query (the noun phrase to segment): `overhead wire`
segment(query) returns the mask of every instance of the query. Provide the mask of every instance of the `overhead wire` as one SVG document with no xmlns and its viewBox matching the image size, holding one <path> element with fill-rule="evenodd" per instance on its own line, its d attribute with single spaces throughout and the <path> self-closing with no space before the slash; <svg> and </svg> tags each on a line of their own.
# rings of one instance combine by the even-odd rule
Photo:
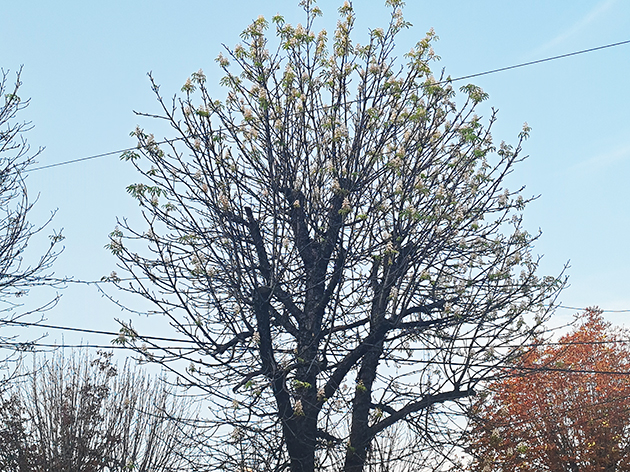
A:
<svg viewBox="0 0 630 472">
<path fill-rule="evenodd" d="M 54 278 L 48 277 L 43 280 L 61 284 L 71 284 L 94 285 L 131 281 L 144 280 L 150 280 L 150 277 L 138 277 L 136 278 L 132 277 L 116 278 L 115 280 L 104 277 L 99 280 L 66 279 L 62 278 Z M 555 308 L 560 309 L 571 310 L 581 312 L 585 311 L 590 307 L 581 307 L 562 305 L 556 305 Z M 603 313 L 630 313 L 630 309 L 597 309 Z"/>
<path fill-rule="evenodd" d="M 38 351 L 44 349 L 57 349 L 61 348 L 80 349 L 84 348 L 106 350 L 118 350 L 122 349 L 127 350 L 131 350 L 138 349 L 124 345 L 117 345 L 113 344 L 109 345 L 87 344 L 67 344 L 63 343 L 59 344 L 55 344 L 34 342 L 0 342 L 0 349 L 9 349 L 15 351 L 29 352 Z M 178 349 L 174 347 L 167 348 L 147 346 L 142 349 L 145 350 L 153 350 Z"/>
<path fill-rule="evenodd" d="M 21 342 L 1 341 L 0 348 L 5 348 L 28 352 L 44 348 L 84 348 L 142 350 L 158 350 L 168 352 L 172 350 L 181 350 L 183 346 L 144 346 L 140 347 L 132 344 L 126 345 L 74 344 L 47 344 L 36 342 Z M 543 365 L 537 366 L 502 365 L 484 364 L 478 363 L 474 367 L 526 372 L 550 372 L 574 374 L 621 375 L 630 375 L 630 371 L 623 371 L 553 367 Z M 78 332 L 118 337 L 122 334 L 118 332 L 64 326 L 41 323 L 35 323 L 13 320 L 1 320 L 0 325 L 7 324 L 26 327 L 35 327 L 74 332 Z M 533 343 L 516 346 L 500 346 L 505 348 L 559 346 L 584 345 L 596 345 L 618 343 L 630 344 L 630 339 L 616 339 L 618 340 L 558 342 Z M 185 344 L 199 344 L 199 342 L 191 339 L 182 339 L 154 336 L 138 335 L 133 337 L 129 336 L 129 340 L 174 342 Z M 422 359 L 416 359 L 413 363 L 439 364 L 439 361 Z M 433 350 L 437 348 L 408 348 L 412 351 L 427 350 Z M 460 363 L 451 360 L 448 365 L 470 365 L 467 363 Z"/>
<path fill-rule="evenodd" d="M 623 45 L 630 44 L 630 40 L 626 40 L 618 42 L 581 50 L 545 58 L 481 72 L 447 79 L 437 82 L 433 85 L 439 85 L 468 79 L 497 73 L 560 59 L 614 47 Z M 25 170 L 24 172 L 28 173 L 81 162 L 100 158 L 116 154 L 120 154 L 137 150 L 139 146 L 135 146 L 118 150 L 64 161 L 40 166 Z M 185 139 L 184 137 L 179 137 L 151 143 L 151 146 L 166 144 Z M 219 127 L 218 131 L 224 131 L 225 129 Z M 357 100 L 350 100 L 350 104 Z"/>
<path fill-rule="evenodd" d="M 627 40 L 591 48 L 563 54 L 542 59 L 527 62 L 482 72 L 459 77 L 449 80 L 452 82 L 496 73 L 514 69 L 560 59 L 604 49 L 622 45 L 629 44 L 630 40 Z M 440 84 L 450 82 L 446 80 L 437 83 Z"/>
<path fill-rule="evenodd" d="M 604 313 L 626 313 L 630 312 L 630 309 L 601 309 L 603 310 L 598 310 Z M 584 307 L 580 308 L 580 307 L 567 306 L 563 305 L 559 305 L 557 308 L 580 311 L 584 311 L 588 308 Z"/>
<path fill-rule="evenodd" d="M 113 336 L 120 336 L 122 332 L 105 331 L 92 329 L 71 327 L 47 324 L 35 322 L 29 322 L 14 320 L 0 320 L 0 325 L 5 324 L 27 327 L 36 327 L 41 328 L 75 332 Z M 145 339 L 155 341 L 175 342 L 182 343 L 194 343 L 197 341 L 191 340 L 185 340 L 173 338 L 150 336 L 138 336 L 139 339 Z M 131 340 L 131 336 L 128 336 Z"/>
<path fill-rule="evenodd" d="M 114 151 L 107 152 L 99 154 L 88 156 L 60 162 L 27 169 L 23 172 L 28 173 L 51 168 L 67 165 L 85 161 L 92 160 L 112 155 L 119 154 L 132 151 L 138 149 L 138 145 L 134 147 L 132 147 Z M 152 143 L 152 145 L 156 145 L 167 144 L 176 141 L 184 139 L 185 138 L 173 138 L 171 139 L 166 139 L 162 141 L 158 142 Z"/>
<path fill-rule="evenodd" d="M 114 283 L 130 281 L 129 282 L 141 280 L 150 280 L 150 277 L 127 277 L 112 279 L 105 277 L 99 280 L 68 279 L 47 277 L 42 279 L 44 281 L 49 281 L 58 284 L 71 284 L 92 285 L 96 285 Z M 582 307 L 562 305 L 556 305 L 555 308 L 560 309 L 571 310 L 581 312 L 585 311 L 590 307 Z M 597 309 L 603 313 L 630 313 L 630 309 Z"/>
<path fill-rule="evenodd" d="M 108 331 L 102 330 L 55 325 L 36 322 L 29 322 L 13 320 L 0 320 L 0 325 L 5 324 L 21 327 L 32 327 L 65 331 L 72 332 L 80 332 L 84 333 L 119 337 L 121 332 Z M 573 341 L 569 342 L 557 341 L 555 342 L 549 341 L 515 345 L 504 345 L 498 347 L 507 349 L 514 348 L 533 348 L 555 346 L 590 345 L 619 344 L 630 344 L 630 338 L 615 339 L 596 341 Z M 154 336 L 137 334 L 135 338 L 140 341 L 145 340 L 171 342 L 187 344 L 198 344 L 201 342 L 194 340 Z M 405 350 L 414 351 L 431 351 L 439 348 L 434 347 L 409 347 Z M 131 341 L 134 337 L 127 335 L 126 337 Z M 14 343 L 17 344 L 30 344 L 28 343 Z M 179 346 L 170 348 L 181 348 Z M 170 349 L 166 347 L 163 349 Z"/>
<path fill-rule="evenodd" d="M 461 362 L 449 360 L 447 365 L 454 366 L 462 366 L 486 369 L 496 369 L 534 373 L 547 372 L 573 374 L 606 375 L 630 376 L 630 371 L 591 369 L 556 367 L 546 365 L 530 366 L 492 364 Z M 86 348 L 109 349 L 124 349 L 137 351 L 156 350 L 168 352 L 175 350 L 181 350 L 181 346 L 148 346 L 120 345 L 82 344 L 56 344 L 33 342 L 0 341 L 0 348 L 9 348 L 14 350 L 27 351 L 33 351 L 39 348 Z M 414 359 L 414 364 L 440 365 L 445 362 L 429 359 Z M 142 340 L 143 336 L 138 336 L 138 340 Z M 183 341 L 191 343 L 195 341 L 193 341 Z M 574 343 L 565 343 L 568 345 Z"/>
</svg>

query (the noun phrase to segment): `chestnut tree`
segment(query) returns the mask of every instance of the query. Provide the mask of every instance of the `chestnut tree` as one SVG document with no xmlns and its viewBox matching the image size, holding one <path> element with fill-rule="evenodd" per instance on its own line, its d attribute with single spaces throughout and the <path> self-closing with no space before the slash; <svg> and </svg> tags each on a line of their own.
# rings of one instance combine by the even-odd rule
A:
<svg viewBox="0 0 630 472">
<path fill-rule="evenodd" d="M 431 73 L 436 35 L 432 30 L 400 59 L 394 53 L 398 33 L 411 26 L 403 17 L 401 0 L 387 0 L 392 14 L 384 28 L 370 29 L 367 44 L 352 42 L 355 13 L 348 1 L 339 8 L 340 19 L 331 37 L 314 26 L 321 12 L 313 0 L 304 0 L 305 24 L 290 25 L 280 16 L 257 19 L 242 33 L 242 42 L 216 58 L 225 75 L 220 83 L 227 89 L 224 100 L 213 99 L 201 69 L 185 81 L 181 96 L 166 100 L 151 77 L 161 112 L 141 115 L 168 122 L 176 136 L 160 142 L 149 132 L 137 127 L 138 149 L 123 155 L 143 177 L 127 191 L 140 202 L 143 224 L 120 220 L 108 244 L 131 283 L 110 275 L 122 290 L 142 296 L 152 304 L 146 312 L 165 317 L 189 347 L 175 350 L 145 338 L 128 323 L 122 327 L 120 340 L 141 349 L 142 342 L 164 350 L 146 357 L 178 371 L 182 382 L 206 390 L 217 428 L 207 443 L 213 446 L 212 462 L 216 467 L 301 472 L 324 468 L 353 472 L 375 468 L 391 427 L 400 427 L 410 448 L 388 456 L 392 464 L 409 454 L 450 442 L 453 410 L 514 353 L 512 346 L 531 337 L 546 317 L 563 282 L 562 277 L 539 277 L 531 246 L 537 237 L 522 228 L 522 211 L 530 199 L 505 187 L 504 180 L 522 158 L 521 145 L 530 131 L 526 124 L 514 144 L 494 144 L 491 133 L 495 110 L 484 120 L 475 111 L 488 95 L 475 85 L 463 85 L 458 105 L 451 79 Z"/>
</svg>

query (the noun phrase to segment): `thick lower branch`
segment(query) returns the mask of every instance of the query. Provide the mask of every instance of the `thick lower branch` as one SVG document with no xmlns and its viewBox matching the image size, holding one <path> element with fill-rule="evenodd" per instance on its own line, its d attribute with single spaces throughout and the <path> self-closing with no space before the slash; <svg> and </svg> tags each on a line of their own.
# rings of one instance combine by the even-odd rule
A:
<svg viewBox="0 0 630 472">
<path fill-rule="evenodd" d="M 417 402 L 413 402 L 398 410 L 397 410 L 381 421 L 373 425 L 369 428 L 370 434 L 373 437 L 381 431 L 411 414 L 427 408 L 434 404 L 447 402 L 476 395 L 475 389 L 469 389 L 465 390 L 457 390 L 431 395 L 427 395 Z"/>
</svg>

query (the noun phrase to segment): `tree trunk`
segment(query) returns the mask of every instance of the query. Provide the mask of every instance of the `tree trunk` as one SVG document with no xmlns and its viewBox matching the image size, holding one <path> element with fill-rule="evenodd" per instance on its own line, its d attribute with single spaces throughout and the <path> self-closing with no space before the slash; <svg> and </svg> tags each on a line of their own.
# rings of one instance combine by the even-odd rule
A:
<svg viewBox="0 0 630 472">
<path fill-rule="evenodd" d="M 372 438 L 372 435 L 369 430 L 369 416 L 372 403 L 371 398 L 372 388 L 383 347 L 383 343 L 381 339 L 364 357 L 357 378 L 357 382 L 353 404 L 352 422 L 350 436 L 350 441 L 346 455 L 346 459 L 344 467 L 344 472 L 362 472 L 364 467 Z"/>
<path fill-rule="evenodd" d="M 317 418 L 313 408 L 306 401 L 302 411 L 294 411 L 292 417 L 283 422 L 283 433 L 290 459 L 290 468 L 291 472 L 314 472 L 315 468 L 315 455 L 317 436 Z"/>
</svg>

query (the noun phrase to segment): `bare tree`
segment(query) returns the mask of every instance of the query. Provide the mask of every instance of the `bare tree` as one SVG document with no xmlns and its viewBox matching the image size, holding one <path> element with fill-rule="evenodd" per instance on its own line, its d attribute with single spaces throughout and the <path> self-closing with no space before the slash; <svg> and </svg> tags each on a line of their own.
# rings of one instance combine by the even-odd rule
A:
<svg viewBox="0 0 630 472">
<path fill-rule="evenodd" d="M 9 472 L 96 472 L 100 471 L 115 472 L 131 471 L 146 472 L 190 471 L 188 454 L 194 449 L 188 447 L 193 425 L 189 422 L 193 414 L 190 402 L 182 398 L 178 399 L 162 380 L 149 377 L 146 373 L 125 363 L 120 373 L 111 360 L 111 353 L 100 352 L 98 356 L 91 357 L 84 351 L 67 357 L 58 352 L 46 362 L 35 362 L 33 372 L 26 374 L 26 381 L 13 383 L 2 398 L 3 407 L 0 414 L 0 469 Z"/>
<path fill-rule="evenodd" d="M 525 125 L 515 146 L 494 144 L 490 132 L 496 113 L 483 121 L 474 111 L 488 96 L 475 85 L 465 85 L 459 107 L 450 79 L 431 75 L 435 34 L 431 31 L 400 61 L 394 55 L 395 36 L 410 25 L 403 19 L 399 0 L 387 0 L 393 11 L 386 29 L 373 29 L 365 46 L 351 41 L 355 15 L 348 1 L 339 9 L 340 19 L 330 46 L 325 31 L 315 32 L 313 22 L 321 13 L 312 0 L 305 0 L 306 23 L 293 27 L 280 16 L 273 17 L 277 40 L 267 41 L 268 22 L 261 16 L 242 33 L 243 43 L 216 59 L 226 73 L 221 83 L 228 89 L 226 101 L 211 99 L 202 70 L 193 74 L 183 87 L 183 97 L 165 101 L 151 78 L 162 111 L 144 116 L 163 118 L 177 136 L 159 144 L 153 135 L 137 127 L 138 150 L 124 154 L 144 178 L 127 189 L 141 204 L 144 228 L 121 219 L 108 244 L 134 282 L 124 283 L 113 273 L 120 288 L 152 302 L 151 313 L 165 316 L 180 336 L 193 342 L 191 350 L 164 349 L 150 358 L 177 371 L 179 360 L 191 365 L 179 371 L 182 381 L 208 392 L 218 430 L 208 441 L 215 449 L 210 461 L 218 469 L 311 471 L 324 468 L 351 472 L 378 468 L 380 446 L 393 426 L 403 426 L 409 448 L 388 455 L 392 471 L 397 461 L 428 448 L 452 443 L 449 437 L 457 423 L 452 411 L 514 354 L 514 345 L 531 337 L 549 313 L 564 278 L 539 276 L 532 246 L 537 237 L 522 229 L 522 211 L 530 199 L 505 188 L 504 179 L 521 159 L 521 145 L 531 130 Z M 127 323 L 121 331 L 128 343 L 140 341 L 157 346 Z"/>
<path fill-rule="evenodd" d="M 38 256 L 26 253 L 27 247 L 33 236 L 46 228 L 50 220 L 37 227 L 27 219 L 36 199 L 29 199 L 24 174 L 42 149 L 32 154 L 24 135 L 31 127 L 30 123 L 16 121 L 16 115 L 28 106 L 28 100 L 22 100 L 19 95 L 21 69 L 16 75 L 16 80 L 11 87 L 7 72 L 3 70 L 0 73 L 0 100 L 4 100 L 0 108 L 0 328 L 24 316 L 50 308 L 56 301 L 56 297 L 48 303 L 34 310 L 18 312 L 20 304 L 19 298 L 25 296 L 32 287 L 40 285 L 53 284 L 47 273 L 59 252 L 59 244 L 63 239 L 62 235 L 54 232 L 50 237 L 50 245 Z M 5 349 L 13 338 L 2 333 L 0 337 L 0 342 Z"/>
</svg>

